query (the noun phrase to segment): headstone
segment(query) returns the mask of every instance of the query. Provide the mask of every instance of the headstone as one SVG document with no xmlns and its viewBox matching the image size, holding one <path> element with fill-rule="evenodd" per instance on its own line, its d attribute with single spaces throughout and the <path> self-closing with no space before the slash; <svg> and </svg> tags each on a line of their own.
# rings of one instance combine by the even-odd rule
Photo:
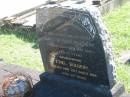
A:
<svg viewBox="0 0 130 97">
<path fill-rule="evenodd" d="M 90 14 L 90 13 L 86 11 L 69 10 L 49 21 L 45 24 L 41 33 L 39 33 L 40 45 L 40 47 L 43 59 L 43 63 L 45 64 L 45 68 L 47 72 L 53 73 L 58 75 L 62 75 L 68 77 L 79 80 L 93 83 L 106 86 L 111 87 L 114 85 L 115 81 L 114 76 L 115 71 L 114 70 L 114 66 L 113 60 L 111 56 L 111 48 L 109 45 L 109 39 L 108 39 L 106 30 L 104 30 L 97 27 L 101 25 L 96 24 L 93 18 Z"/>
<path fill-rule="evenodd" d="M 44 8 L 38 9 L 37 14 L 37 28 L 39 44 L 45 71 L 40 77 L 42 82 L 43 87 L 43 91 L 49 91 L 43 93 L 47 96 L 41 96 L 39 91 L 35 93 L 40 97 L 119 97 L 124 91 L 123 85 L 116 84 L 115 77 L 115 64 L 113 60 L 110 39 L 108 35 L 108 31 L 102 22 L 99 12 L 96 8 L 92 7 L 86 7 L 85 4 L 80 5 L 76 4 L 70 4 L 73 6 L 69 7 L 61 4 L 62 5 L 47 6 Z M 52 90 L 49 90 L 50 84 Z M 40 91 L 39 88 L 35 88 L 38 90 Z M 52 95 L 49 94 L 52 93 Z"/>
</svg>

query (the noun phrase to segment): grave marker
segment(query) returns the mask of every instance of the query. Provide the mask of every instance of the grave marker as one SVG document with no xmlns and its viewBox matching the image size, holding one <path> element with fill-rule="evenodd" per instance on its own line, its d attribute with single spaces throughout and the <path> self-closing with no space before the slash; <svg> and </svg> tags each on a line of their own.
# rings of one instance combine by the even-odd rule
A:
<svg viewBox="0 0 130 97">
<path fill-rule="evenodd" d="M 55 5 L 50 7 L 46 6 L 46 7 L 38 10 L 37 13 L 37 25 L 38 39 L 41 53 L 43 62 L 45 69 L 45 73 L 43 73 L 40 77 L 44 84 L 52 85 L 53 86 L 49 89 L 53 88 L 54 89 L 53 93 L 51 90 L 50 92 L 54 94 L 53 96 L 56 97 L 66 97 L 65 95 L 69 95 L 67 97 L 120 97 L 120 95 L 124 92 L 124 88 L 122 85 L 116 84 L 115 75 L 115 64 L 113 60 L 111 44 L 108 32 L 101 19 L 101 17 L 98 10 L 93 7 L 87 7 L 84 5 L 79 7 L 76 3 L 75 5 L 70 7 Z M 49 90 L 48 89 L 48 93 L 44 93 L 49 96 Z M 76 88 L 80 90 L 77 90 L 77 91 L 73 88 Z M 76 91 L 76 95 L 75 93 L 74 91 Z M 52 87 L 55 86 L 56 84 L 56 87 Z M 58 92 L 57 94 L 54 93 Z M 80 92 L 83 91 L 82 93 Z M 85 95 L 87 96 L 82 96 Z M 41 97 L 43 96 L 38 96 Z"/>
</svg>

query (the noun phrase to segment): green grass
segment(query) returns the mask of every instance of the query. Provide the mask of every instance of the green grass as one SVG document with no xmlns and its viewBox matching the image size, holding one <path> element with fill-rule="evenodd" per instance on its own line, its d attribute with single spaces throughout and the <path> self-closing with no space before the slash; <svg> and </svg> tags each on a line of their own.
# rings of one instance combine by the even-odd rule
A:
<svg viewBox="0 0 130 97">
<path fill-rule="evenodd" d="M 120 82 L 124 83 L 126 88 L 128 91 L 129 93 L 130 91 L 130 64 L 122 64 L 119 59 L 120 56 L 123 51 L 125 51 L 130 50 L 130 3 L 128 3 L 126 4 L 120 8 L 104 16 L 103 18 L 110 33 L 112 42 L 113 44 L 113 50 L 116 64 L 117 76 L 117 80 Z"/>
<path fill-rule="evenodd" d="M 42 71 L 43 71 L 43 69 L 41 57 L 40 52 L 37 46 L 36 47 L 37 43 L 36 39 L 36 35 L 35 33 L 37 32 L 34 32 L 30 33 L 32 32 L 23 31 L 20 29 L 16 29 L 14 28 L 13 30 L 9 29 L 5 31 L 5 28 L 4 30 L 0 30 L 0 58 L 1 58 L 7 63 L 12 64 L 16 64 L 26 67 L 39 70 Z"/>
<path fill-rule="evenodd" d="M 104 21 L 105 21 L 108 28 L 111 33 L 113 43 L 114 49 L 115 54 L 119 56 L 120 52 L 124 51 L 122 50 L 126 50 L 130 49 L 130 3 L 128 3 L 126 4 L 119 9 L 114 11 L 115 12 L 110 12 L 112 13 L 108 14 L 104 17 Z"/>
<path fill-rule="evenodd" d="M 7 62 L 5 63 L 13 64 L 17 64 L 22 66 L 40 70 L 40 71 L 44 71 L 42 64 L 40 53 L 37 42 L 36 34 L 35 32 L 31 33 L 30 32 L 19 29 L 2 29 L 4 30 L 0 30 L 0 58 L 2 58 Z M 127 90 L 128 91 L 130 92 L 130 65 L 128 64 L 121 64 L 120 60 L 119 59 L 120 55 L 123 51 L 130 50 L 130 3 L 128 3 L 126 4 L 120 8 L 104 16 L 103 18 L 109 30 L 111 37 L 111 38 L 113 45 L 113 49 L 115 58 L 117 74 L 117 80 L 120 82 L 124 83 Z"/>
</svg>

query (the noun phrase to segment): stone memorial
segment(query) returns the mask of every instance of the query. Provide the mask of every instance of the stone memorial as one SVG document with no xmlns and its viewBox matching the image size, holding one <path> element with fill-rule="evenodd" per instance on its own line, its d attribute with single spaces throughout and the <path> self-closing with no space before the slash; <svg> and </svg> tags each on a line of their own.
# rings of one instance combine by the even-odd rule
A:
<svg viewBox="0 0 130 97">
<path fill-rule="evenodd" d="M 81 4 L 74 3 L 70 5 L 61 4 L 49 5 L 43 8 L 37 9 L 37 22 L 36 27 L 37 25 L 38 38 L 41 54 L 45 70 L 46 71 L 42 74 L 40 76 L 41 81 L 35 85 L 34 92 L 34 97 L 130 97 L 125 94 L 124 86 L 122 84 L 118 84 L 115 79 L 116 79 L 115 72 L 115 64 L 113 60 L 111 43 L 109 37 L 108 32 L 101 19 L 99 11 L 94 7 L 87 7 L 85 3 Z"/>
</svg>

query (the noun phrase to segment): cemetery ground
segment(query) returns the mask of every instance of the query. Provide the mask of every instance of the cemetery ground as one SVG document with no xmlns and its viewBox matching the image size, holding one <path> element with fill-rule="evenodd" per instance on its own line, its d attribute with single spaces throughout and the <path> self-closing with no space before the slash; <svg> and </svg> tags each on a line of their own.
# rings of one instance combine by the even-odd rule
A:
<svg viewBox="0 0 130 97">
<path fill-rule="evenodd" d="M 44 71 L 42 64 L 42 62 L 39 49 L 38 46 L 36 34 L 36 32 L 29 29 L 26 29 L 26 30 L 20 27 L 4 27 L 0 29 L 0 58 L 4 60 L 6 63 L 11 64 L 17 64 L 26 67 L 36 69 L 42 71 Z M 110 13 L 105 15 L 103 18 L 107 27 L 109 30 L 112 42 L 113 42 L 113 49 L 115 58 L 117 73 L 117 80 L 124 83 L 126 88 L 129 93 L 130 91 L 130 64 L 125 64 L 121 63 L 120 59 L 120 54 L 124 51 L 130 50 L 130 12 L 130 4 L 128 3 L 126 4 L 120 8 Z"/>
</svg>

